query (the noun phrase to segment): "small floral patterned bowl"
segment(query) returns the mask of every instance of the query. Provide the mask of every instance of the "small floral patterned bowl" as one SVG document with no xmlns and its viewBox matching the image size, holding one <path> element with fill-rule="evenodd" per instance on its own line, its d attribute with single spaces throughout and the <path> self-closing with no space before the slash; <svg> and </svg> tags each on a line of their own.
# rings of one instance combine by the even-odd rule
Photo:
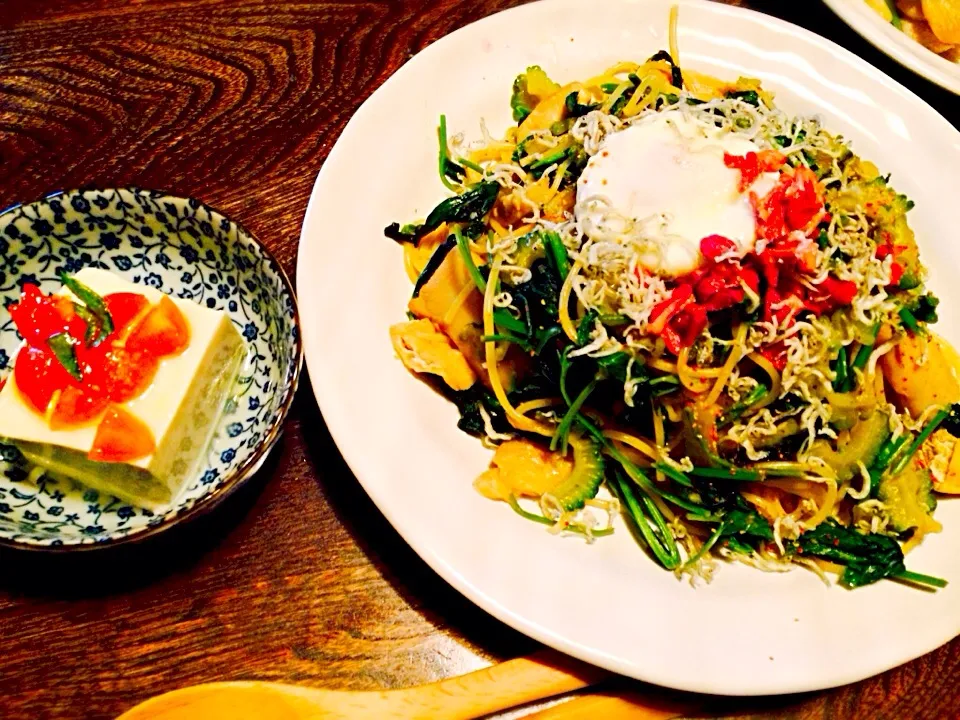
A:
<svg viewBox="0 0 960 720">
<path fill-rule="evenodd" d="M 31 472 L 16 449 L 0 443 L 0 544 L 49 549 L 78 549 L 144 537 L 213 507 L 258 470 L 279 436 L 298 383 L 302 357 L 296 301 L 288 278 L 271 254 L 241 227 L 199 202 L 133 188 L 109 190 L 80 190 L 55 194 L 31 205 L 15 206 L 0 214 L 0 381 L 10 372 L 19 337 L 5 308 L 18 298 L 24 282 L 36 283 L 47 292 L 60 289 L 59 272 L 72 274 L 87 266 L 105 269 L 132 281 L 228 314 L 246 339 L 248 352 L 235 395 L 226 410 L 206 458 L 173 506 L 164 512 L 151 512 L 74 483 Z"/>
</svg>

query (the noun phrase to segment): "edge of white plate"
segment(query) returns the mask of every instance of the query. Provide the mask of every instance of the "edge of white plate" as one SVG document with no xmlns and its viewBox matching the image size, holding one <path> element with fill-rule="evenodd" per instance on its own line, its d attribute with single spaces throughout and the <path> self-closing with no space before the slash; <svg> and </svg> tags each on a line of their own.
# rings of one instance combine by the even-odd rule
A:
<svg viewBox="0 0 960 720">
<path fill-rule="evenodd" d="M 858 671 L 835 676 L 828 682 L 790 682 L 758 688 L 717 686 L 708 682 L 676 682 L 668 672 L 639 672 L 631 662 L 621 662 L 589 646 L 573 642 L 539 625 L 532 619 L 516 614 L 470 583 L 461 573 L 438 556 L 431 548 L 419 545 L 412 528 L 396 516 L 375 490 L 365 483 L 359 470 L 364 464 L 360 453 L 343 452 L 349 431 L 343 424 L 335 406 L 328 401 L 329 389 L 337 380 L 322 371 L 323 342 L 302 318 L 306 364 L 315 396 L 327 427 L 349 467 L 378 508 L 400 535 L 428 565 L 449 584 L 479 607 L 507 625 L 550 647 L 605 669 L 640 680 L 685 691 L 719 695 L 751 696 L 808 692 L 841 686 L 871 677 L 930 652 L 952 639 L 957 633 L 942 636 L 914 647 L 896 663 L 882 662 L 866 665 Z M 757 11 L 705 0 L 677 0 L 680 6 L 694 6 L 721 15 L 750 17 L 754 21 L 774 27 L 846 60 L 872 82 L 878 83 L 903 96 L 904 100 L 922 106 L 953 132 L 958 131 L 931 106 L 913 92 L 848 50 L 812 32 L 788 22 Z M 521 15 L 534 7 L 549 4 L 556 0 L 540 0 L 495 13 L 446 35 L 414 55 L 364 102 L 342 131 L 341 137 L 349 133 L 357 118 L 387 86 L 419 65 L 427 62 L 446 45 L 456 43 L 460 32 L 484 25 L 503 15 L 512 14 Z M 298 292 L 303 295 L 310 293 L 311 278 L 303 274 L 303 268 L 311 266 L 313 251 L 306 232 L 314 225 L 320 185 L 328 162 L 339 156 L 343 146 L 335 144 L 319 173 L 304 216 L 299 247 L 297 274 Z M 644 0 L 609 0 L 626 4 L 638 4 Z M 309 304 L 301 300 L 301 308 Z"/>
<path fill-rule="evenodd" d="M 887 22 L 861 0 L 822 0 L 826 5 L 851 28 L 879 50 L 912 71 L 932 82 L 960 96 L 960 66 L 941 57 Z"/>
</svg>

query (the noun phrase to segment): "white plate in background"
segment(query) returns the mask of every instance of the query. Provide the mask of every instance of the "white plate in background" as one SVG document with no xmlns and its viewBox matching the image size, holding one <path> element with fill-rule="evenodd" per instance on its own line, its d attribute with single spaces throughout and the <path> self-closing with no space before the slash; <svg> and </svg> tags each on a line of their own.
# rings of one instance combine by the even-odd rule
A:
<svg viewBox="0 0 960 720">
<path fill-rule="evenodd" d="M 866 0 L 823 0 L 825 4 L 855 31 L 881 51 L 911 70 L 933 82 L 955 93 L 960 94 L 960 64 L 952 62 L 938 55 L 893 26 L 867 5 Z"/>
</svg>

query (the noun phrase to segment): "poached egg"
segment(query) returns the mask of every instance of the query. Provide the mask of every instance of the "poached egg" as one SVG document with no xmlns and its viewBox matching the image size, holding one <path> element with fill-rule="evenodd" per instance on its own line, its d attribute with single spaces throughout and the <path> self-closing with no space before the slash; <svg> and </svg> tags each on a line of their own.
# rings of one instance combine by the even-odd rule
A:
<svg viewBox="0 0 960 720">
<path fill-rule="evenodd" d="M 575 215 L 583 228 L 604 228 L 605 232 L 627 232 L 639 234 L 643 241 L 639 262 L 648 271 L 673 278 L 691 272 L 703 261 L 699 251 L 700 239 L 713 234 L 723 235 L 733 241 L 742 253 L 752 249 L 756 238 L 756 218 L 749 196 L 750 190 L 762 197 L 775 185 L 778 173 L 764 173 L 748 188 L 740 192 L 740 171 L 726 167 L 723 154 L 742 155 L 762 149 L 752 140 L 698 121 L 676 109 L 650 115 L 622 130 L 607 135 L 589 161 L 578 182 Z"/>
</svg>

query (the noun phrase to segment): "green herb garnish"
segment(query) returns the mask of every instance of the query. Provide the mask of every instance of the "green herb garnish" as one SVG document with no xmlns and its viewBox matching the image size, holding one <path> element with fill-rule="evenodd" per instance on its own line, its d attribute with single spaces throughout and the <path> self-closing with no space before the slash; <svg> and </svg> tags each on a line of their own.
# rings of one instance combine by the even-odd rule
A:
<svg viewBox="0 0 960 720">
<path fill-rule="evenodd" d="M 71 376 L 78 381 L 82 381 L 82 375 L 77 358 L 74 345 L 75 341 L 70 336 L 65 333 L 58 333 L 48 338 L 47 343 L 54 355 Z"/>
<path fill-rule="evenodd" d="M 89 287 L 62 272 L 59 277 L 63 283 L 84 305 L 88 313 L 78 313 L 87 323 L 87 330 L 86 343 L 88 347 L 96 345 L 114 331 L 114 323 L 103 298 Z M 96 331 L 91 334 L 91 323 L 86 317 L 91 317 Z"/>
</svg>

